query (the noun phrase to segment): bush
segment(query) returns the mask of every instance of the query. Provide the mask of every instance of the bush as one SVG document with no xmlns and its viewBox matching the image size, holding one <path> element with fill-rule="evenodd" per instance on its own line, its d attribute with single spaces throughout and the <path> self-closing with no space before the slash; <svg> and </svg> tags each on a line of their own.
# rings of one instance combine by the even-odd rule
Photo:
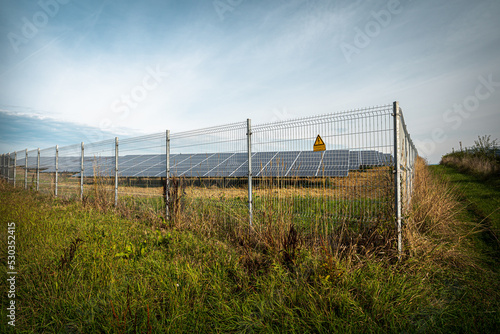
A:
<svg viewBox="0 0 500 334">
<path fill-rule="evenodd" d="M 500 172 L 500 151 L 497 139 L 491 140 L 491 136 L 478 136 L 478 139 L 473 147 L 455 152 L 449 153 L 443 156 L 439 164 L 441 164 L 457 168 L 461 171 L 487 178 L 498 175 Z"/>
</svg>

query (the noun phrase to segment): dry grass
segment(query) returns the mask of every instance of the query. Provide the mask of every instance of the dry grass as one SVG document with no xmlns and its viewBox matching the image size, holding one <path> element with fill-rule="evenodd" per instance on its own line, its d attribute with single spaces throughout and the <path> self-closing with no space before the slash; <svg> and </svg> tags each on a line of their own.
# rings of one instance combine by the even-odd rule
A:
<svg viewBox="0 0 500 334">
<path fill-rule="evenodd" d="M 390 186 L 392 179 L 392 175 L 390 169 L 386 167 L 379 167 L 363 171 L 354 171 L 350 172 L 348 177 L 336 177 L 315 179 L 314 185 L 310 187 L 301 185 L 304 180 L 297 178 L 282 178 L 281 180 L 273 179 L 264 179 L 258 184 L 254 185 L 253 192 L 253 196 L 278 196 L 284 198 L 298 196 L 307 196 L 317 198 L 322 198 L 326 196 L 331 198 L 346 199 L 356 199 L 360 198 L 375 199 L 387 195 L 387 190 L 391 191 Z M 186 197 L 195 198 L 218 198 L 223 195 L 227 198 L 239 198 L 246 197 L 248 193 L 247 189 L 243 187 L 195 186 L 190 185 L 188 180 L 184 180 L 184 185 L 183 190 Z M 151 197 L 163 195 L 163 187 L 141 187 L 123 186 L 119 185 L 119 194 L 138 196 L 147 196 Z"/>
<path fill-rule="evenodd" d="M 453 263 L 459 266 L 468 266 L 474 263 L 472 256 L 466 249 L 470 247 L 468 235 L 479 232 L 479 228 L 471 223 L 463 222 L 457 216 L 463 208 L 454 194 L 453 188 L 448 183 L 431 175 L 424 160 L 419 158 L 416 164 L 416 175 L 412 200 L 412 207 L 403 230 L 404 234 L 406 253 L 411 258 L 416 258 L 429 260 L 435 263 Z"/>
<path fill-rule="evenodd" d="M 481 156 L 462 154 L 464 155 L 447 155 L 442 158 L 441 163 L 442 164 L 455 167 L 462 171 L 471 172 L 474 174 L 482 176 L 487 177 L 500 173 L 500 166 L 495 160 L 486 158 Z"/>
</svg>

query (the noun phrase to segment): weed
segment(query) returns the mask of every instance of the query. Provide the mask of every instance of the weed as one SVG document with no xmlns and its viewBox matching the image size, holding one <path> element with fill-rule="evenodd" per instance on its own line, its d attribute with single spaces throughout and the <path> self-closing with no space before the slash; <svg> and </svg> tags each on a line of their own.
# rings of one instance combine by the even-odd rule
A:
<svg viewBox="0 0 500 334">
<path fill-rule="evenodd" d="M 68 248 L 65 249 L 62 256 L 61 255 L 60 262 L 58 268 L 60 270 L 62 270 L 68 268 L 73 260 L 77 249 L 79 245 L 79 244 L 83 242 L 83 240 L 79 238 L 77 238 L 71 242 Z"/>
</svg>

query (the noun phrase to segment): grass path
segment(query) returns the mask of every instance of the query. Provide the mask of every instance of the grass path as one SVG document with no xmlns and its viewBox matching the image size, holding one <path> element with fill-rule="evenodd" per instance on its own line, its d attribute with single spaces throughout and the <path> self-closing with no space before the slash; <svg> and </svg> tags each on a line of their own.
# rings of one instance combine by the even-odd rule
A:
<svg viewBox="0 0 500 334">
<path fill-rule="evenodd" d="M 483 228 L 476 241 L 477 246 L 485 253 L 485 260 L 489 261 L 496 270 L 500 271 L 500 178 L 482 179 L 472 175 L 460 172 L 452 167 L 441 165 L 436 165 L 428 167 L 437 176 L 447 181 L 453 186 L 455 191 L 465 208 L 461 214 L 460 219 L 476 222 L 480 224 Z"/>
</svg>

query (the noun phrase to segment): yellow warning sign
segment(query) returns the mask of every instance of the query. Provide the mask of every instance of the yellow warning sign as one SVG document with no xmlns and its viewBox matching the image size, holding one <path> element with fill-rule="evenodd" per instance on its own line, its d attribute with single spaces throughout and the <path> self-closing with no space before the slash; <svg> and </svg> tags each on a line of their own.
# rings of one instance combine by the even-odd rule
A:
<svg viewBox="0 0 500 334">
<path fill-rule="evenodd" d="M 325 151 L 326 149 L 325 143 L 324 142 L 320 136 L 321 135 L 318 135 L 314 144 L 313 149 L 315 151 Z"/>
</svg>

